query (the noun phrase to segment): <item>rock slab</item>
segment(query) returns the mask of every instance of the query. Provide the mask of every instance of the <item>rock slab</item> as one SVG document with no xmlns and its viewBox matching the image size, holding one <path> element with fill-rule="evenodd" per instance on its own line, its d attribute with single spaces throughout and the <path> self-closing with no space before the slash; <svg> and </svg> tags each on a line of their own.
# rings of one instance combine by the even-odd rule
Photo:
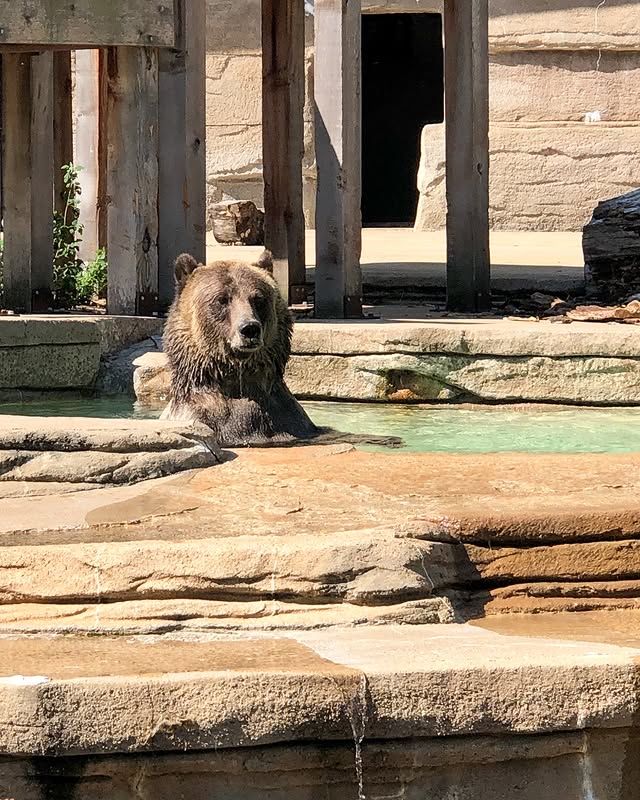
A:
<svg viewBox="0 0 640 800">
<path fill-rule="evenodd" d="M 111 420 L 76 418 L 6 416 L 0 416 L 0 483 L 71 484 L 127 484 L 165 476 L 181 471 L 211 466 L 220 460 L 221 454 L 208 429 L 200 426 L 187 426 L 151 420 Z"/>
<path fill-rule="evenodd" d="M 607 300 L 620 300 L 630 294 L 640 290 L 640 188 L 638 190 L 607 200 L 598 204 L 589 223 L 585 227 L 583 233 L 583 249 L 585 261 L 585 278 L 587 291 L 590 295 Z"/>
</svg>

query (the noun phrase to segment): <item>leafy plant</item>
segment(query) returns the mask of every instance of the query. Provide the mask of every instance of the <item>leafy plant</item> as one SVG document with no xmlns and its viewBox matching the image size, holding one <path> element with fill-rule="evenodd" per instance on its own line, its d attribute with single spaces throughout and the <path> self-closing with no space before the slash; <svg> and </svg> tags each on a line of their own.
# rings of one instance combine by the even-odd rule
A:
<svg viewBox="0 0 640 800">
<path fill-rule="evenodd" d="M 65 198 L 64 212 L 55 211 L 53 224 L 54 232 L 54 289 L 57 305 L 67 307 L 77 302 L 77 280 L 83 264 L 79 258 L 79 250 L 83 233 L 83 227 L 79 219 L 79 207 L 81 192 L 79 177 L 81 168 L 73 164 L 68 164 L 62 167 Z"/>
<path fill-rule="evenodd" d="M 80 303 L 88 303 L 94 298 L 103 298 L 106 296 L 107 282 L 107 269 L 108 265 L 105 249 L 102 248 L 97 251 L 95 258 L 91 261 L 84 264 L 77 276 L 76 283 L 76 300 Z"/>
</svg>

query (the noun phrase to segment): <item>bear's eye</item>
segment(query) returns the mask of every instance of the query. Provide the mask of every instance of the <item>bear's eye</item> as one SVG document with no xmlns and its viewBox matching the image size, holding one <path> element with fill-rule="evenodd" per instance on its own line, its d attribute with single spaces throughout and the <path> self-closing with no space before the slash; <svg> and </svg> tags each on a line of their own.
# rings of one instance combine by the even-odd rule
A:
<svg viewBox="0 0 640 800">
<path fill-rule="evenodd" d="M 258 316 L 262 317 L 266 314 L 268 302 L 267 298 L 263 295 L 259 294 L 260 295 L 255 295 L 250 298 L 251 304 L 255 311 Z"/>
<path fill-rule="evenodd" d="M 222 307 L 226 307 L 229 304 L 230 300 L 229 296 L 227 294 L 223 294 L 216 297 L 216 304 Z"/>
</svg>

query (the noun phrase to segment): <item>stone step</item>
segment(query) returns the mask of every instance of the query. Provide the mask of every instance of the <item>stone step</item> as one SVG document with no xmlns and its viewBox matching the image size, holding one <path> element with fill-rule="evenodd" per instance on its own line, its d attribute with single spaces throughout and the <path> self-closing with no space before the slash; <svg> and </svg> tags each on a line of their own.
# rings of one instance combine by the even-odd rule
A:
<svg viewBox="0 0 640 800">
<path fill-rule="evenodd" d="M 364 453 L 340 446 L 240 451 L 213 468 L 129 486 L 61 492 L 36 487 L 28 496 L 0 495 L 0 630 L 104 631 L 239 628 L 288 628 L 375 623 L 452 621 L 495 612 L 637 607 L 640 597 L 640 513 L 637 506 L 640 455 L 558 456 L 513 454 L 472 456 Z"/>
<path fill-rule="evenodd" d="M 471 625 L 415 627 L 394 625 L 343 630 L 291 632 L 286 635 L 248 635 L 239 639 L 201 634 L 196 641 L 98 637 L 4 638 L 0 677 L 0 754 L 29 756 L 221 749 L 314 740 L 318 742 L 543 733 L 630 726 L 638 714 L 637 663 L 640 656 L 639 613 L 627 612 L 612 626 L 607 615 L 582 615 L 582 625 L 556 618 L 518 618 L 508 626 L 485 629 Z"/>
<path fill-rule="evenodd" d="M 36 494 L 49 484 L 67 485 L 75 487 L 128 484 L 212 465 L 221 460 L 221 454 L 209 428 L 162 421 L 123 419 L 99 419 L 0 415 L 0 497 L 15 493 Z"/>
</svg>

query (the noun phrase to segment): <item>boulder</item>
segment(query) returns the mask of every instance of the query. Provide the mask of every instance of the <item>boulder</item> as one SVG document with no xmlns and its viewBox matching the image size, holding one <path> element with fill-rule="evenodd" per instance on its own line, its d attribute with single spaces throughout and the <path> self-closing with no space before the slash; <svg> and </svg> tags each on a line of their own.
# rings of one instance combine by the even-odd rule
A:
<svg viewBox="0 0 640 800">
<path fill-rule="evenodd" d="M 589 223 L 585 227 L 583 233 L 583 248 L 585 263 L 585 273 L 586 289 L 589 296 L 601 298 L 607 300 L 624 298 L 631 293 L 640 291 L 640 189 L 605 201 L 598 204 Z"/>
<path fill-rule="evenodd" d="M 241 201 L 231 200 L 217 203 L 212 207 L 210 214 L 210 222 L 215 238 L 219 243 L 226 244 L 264 245 L 264 212 L 258 209 L 252 201 Z"/>
</svg>

